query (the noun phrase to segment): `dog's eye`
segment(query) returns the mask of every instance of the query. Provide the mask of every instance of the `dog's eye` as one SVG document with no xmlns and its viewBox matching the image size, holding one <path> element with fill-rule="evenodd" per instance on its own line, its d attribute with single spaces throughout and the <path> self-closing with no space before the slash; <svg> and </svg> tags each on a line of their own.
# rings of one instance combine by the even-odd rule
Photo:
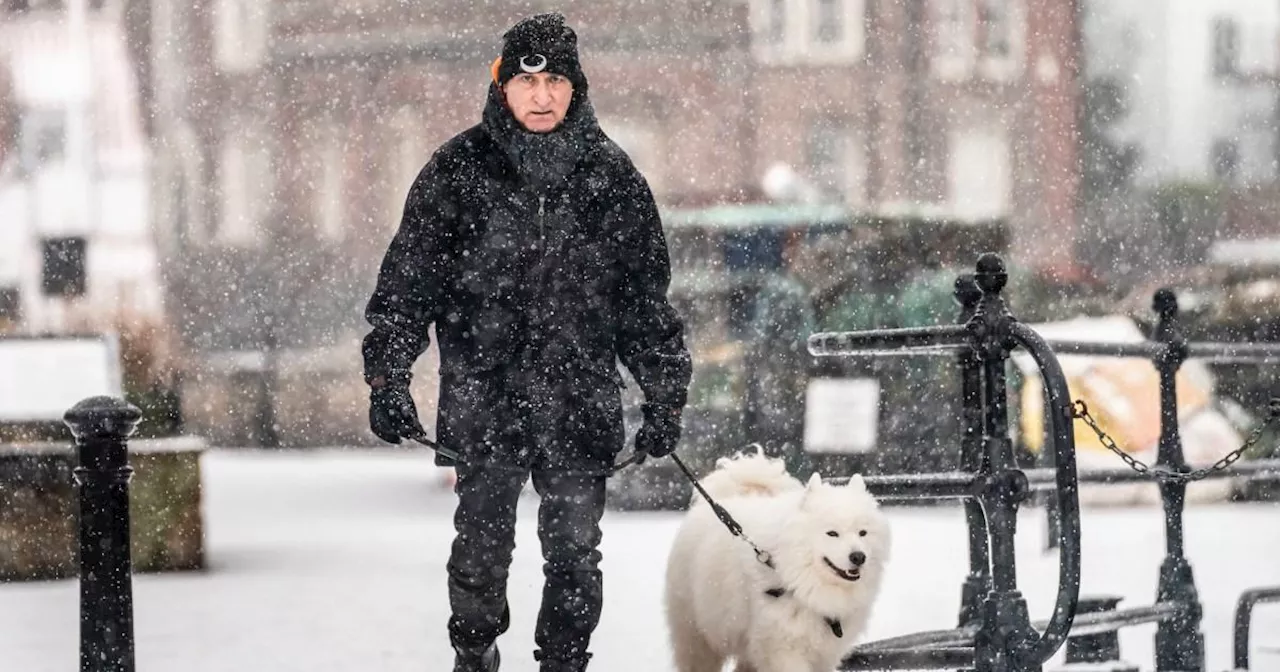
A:
<svg viewBox="0 0 1280 672">
<path fill-rule="evenodd" d="M 832 530 L 827 532 L 827 536 L 834 537 L 838 537 L 839 535 L 837 531 Z"/>
<path fill-rule="evenodd" d="M 867 536 L 868 532 L 864 529 L 859 531 L 859 537 L 863 537 Z"/>
</svg>

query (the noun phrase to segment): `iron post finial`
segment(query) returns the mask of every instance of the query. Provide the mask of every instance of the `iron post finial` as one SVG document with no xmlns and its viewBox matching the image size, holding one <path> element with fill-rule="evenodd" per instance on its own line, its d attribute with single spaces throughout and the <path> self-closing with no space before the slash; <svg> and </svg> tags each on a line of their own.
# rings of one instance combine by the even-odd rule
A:
<svg viewBox="0 0 1280 672">
<path fill-rule="evenodd" d="M 974 310 L 981 299 L 982 295 L 982 290 L 978 287 L 973 274 L 966 273 L 958 276 L 955 281 L 953 291 L 953 299 L 966 311 L 970 311 Z"/>
<path fill-rule="evenodd" d="M 999 255 L 988 252 L 981 255 L 977 261 L 975 278 L 978 286 L 984 294 L 999 294 L 1007 284 L 1008 276 L 1005 264 Z"/>
<path fill-rule="evenodd" d="M 64 422 L 72 432 L 75 439 L 89 441 L 108 439 L 123 440 L 133 433 L 142 416 L 141 410 L 123 399 L 109 396 L 94 396 L 82 400 L 73 406 L 64 413 Z"/>
<path fill-rule="evenodd" d="M 1179 309 L 1177 295 L 1171 288 L 1162 287 L 1153 294 L 1152 308 L 1160 317 L 1165 318 L 1176 316 Z"/>
</svg>

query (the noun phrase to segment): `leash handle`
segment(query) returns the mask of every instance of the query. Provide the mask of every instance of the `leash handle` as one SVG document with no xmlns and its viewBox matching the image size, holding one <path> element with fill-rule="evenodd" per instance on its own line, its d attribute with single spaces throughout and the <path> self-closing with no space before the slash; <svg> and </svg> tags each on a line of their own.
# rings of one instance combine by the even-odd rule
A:
<svg viewBox="0 0 1280 672">
<path fill-rule="evenodd" d="M 629 457 L 620 462 L 613 465 L 604 473 L 609 477 L 627 467 L 641 462 L 647 457 L 646 453 L 637 450 Z"/>
<path fill-rule="evenodd" d="M 440 445 L 426 436 L 425 432 L 419 432 L 407 437 L 421 444 L 430 448 L 442 456 L 459 463 L 463 462 L 459 454 L 451 450 Z"/>
</svg>

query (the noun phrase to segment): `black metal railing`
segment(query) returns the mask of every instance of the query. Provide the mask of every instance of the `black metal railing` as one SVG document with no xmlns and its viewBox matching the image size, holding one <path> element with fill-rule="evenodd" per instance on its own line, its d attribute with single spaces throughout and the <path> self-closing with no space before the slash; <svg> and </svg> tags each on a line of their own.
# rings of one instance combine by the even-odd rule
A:
<svg viewBox="0 0 1280 672">
<path fill-rule="evenodd" d="M 1208 469 L 1191 470 L 1186 463 L 1177 426 L 1176 372 L 1192 356 L 1219 362 L 1280 363 L 1280 345 L 1185 342 L 1178 319 L 1176 297 L 1168 290 L 1157 291 L 1154 306 L 1159 317 L 1153 340 L 1135 343 L 1098 343 L 1046 339 L 1013 317 L 1001 295 L 1007 278 L 1002 260 L 989 253 L 978 259 L 976 274 L 958 277 L 954 295 L 960 307 L 958 325 L 813 334 L 808 340 L 811 354 L 824 357 L 925 355 L 957 357 L 961 380 L 961 470 L 954 472 L 865 476 L 869 489 L 884 501 L 963 499 L 968 532 L 970 570 L 962 586 L 959 627 L 952 630 L 917 633 L 860 645 L 842 663 L 841 670 L 972 669 L 981 672 L 1020 672 L 1037 669 L 1069 640 L 1068 659 L 1083 661 L 1119 659 L 1117 629 L 1132 625 L 1157 623 L 1156 668 L 1159 672 L 1204 670 L 1203 637 L 1200 631 L 1201 607 L 1190 566 L 1183 554 L 1182 518 L 1187 482 L 1204 478 L 1280 478 L 1280 459 L 1234 464 L 1268 423 L 1280 417 L 1280 402 L 1274 401 L 1267 417 L 1245 444 Z M 1148 606 L 1117 609 L 1118 598 L 1079 598 L 1080 524 L 1078 489 L 1082 483 L 1158 482 L 1166 520 L 1167 555 L 1161 567 L 1156 602 Z M 1082 402 L 1073 402 L 1057 356 L 1065 354 L 1141 357 L 1152 360 L 1160 376 L 1161 431 L 1156 466 L 1144 466 L 1111 442 L 1105 441 L 1128 468 L 1077 471 L 1073 422 L 1080 418 L 1105 437 Z M 1050 618 L 1032 622 L 1017 587 L 1014 548 L 1017 511 L 1036 493 L 1043 493 L 1043 503 L 1050 516 L 1049 537 L 1059 551 L 1058 596 Z M 1020 469 L 1009 437 L 1006 366 L 1014 349 L 1025 350 L 1041 373 L 1047 437 L 1038 468 Z M 1246 642 L 1249 611 L 1243 617 Z"/>
<path fill-rule="evenodd" d="M 1160 428 L 1155 465 L 1145 465 L 1119 446 L 1091 416 L 1083 402 L 1077 402 L 1076 416 L 1086 421 L 1104 445 L 1127 467 L 1108 470 L 1088 470 L 1078 473 L 1079 483 L 1109 484 L 1143 482 L 1157 482 L 1164 514 L 1166 553 L 1159 572 L 1156 603 L 1174 608 L 1178 616 L 1158 621 L 1156 637 L 1156 671 L 1204 670 L 1204 637 L 1200 627 L 1202 610 L 1192 569 L 1184 554 L 1184 515 L 1187 485 L 1193 481 L 1231 477 L 1259 480 L 1280 480 L 1280 460 L 1257 460 L 1240 465 L 1234 462 L 1257 442 L 1263 428 L 1280 416 L 1275 402 L 1249 438 L 1210 467 L 1193 470 L 1187 462 L 1179 430 L 1177 376 L 1183 364 L 1190 359 L 1220 362 L 1265 364 L 1280 363 L 1280 344 L 1253 344 L 1186 341 L 1175 294 L 1165 288 L 1154 293 L 1152 307 L 1157 317 L 1151 340 L 1131 343 L 1104 343 L 1049 339 L 1049 344 L 1060 356 L 1083 355 L 1098 357 L 1137 358 L 1149 360 L 1157 371 L 1160 403 Z M 1051 498 L 1044 502 L 1048 520 L 1047 546 L 1056 546 L 1056 530 L 1064 517 Z M 1045 480 L 1044 471 L 1052 471 L 1053 456 L 1042 450 L 1042 472 L 1028 475 L 1034 479 Z M 1116 627 L 1133 624 L 1116 620 Z"/>
<path fill-rule="evenodd" d="M 966 518 L 970 533 L 970 572 L 963 591 L 961 614 L 962 632 L 944 645 L 908 637 L 892 648 L 862 646 L 842 662 L 841 670 L 974 668 L 980 671 L 1019 672 L 1037 670 L 1063 645 L 1072 626 L 1079 594 L 1080 540 L 1072 410 L 1067 383 L 1054 354 L 1039 335 L 1015 320 L 1001 295 L 1008 278 L 1002 259 L 989 253 L 978 260 L 975 276 L 957 281 L 956 298 L 961 305 L 960 324 L 951 326 L 812 335 L 809 340 L 810 352 L 820 356 L 951 353 L 959 359 L 963 399 L 962 472 L 867 477 L 868 487 L 879 496 L 904 499 L 955 498 L 966 499 Z M 1008 428 L 1006 368 L 1012 349 L 1022 346 L 1039 365 L 1049 401 L 1052 445 L 1055 459 L 1056 502 L 1066 522 L 1059 527 L 1059 585 L 1054 610 L 1041 629 L 1033 627 L 1025 600 L 1017 587 L 1014 542 L 1018 510 L 1033 492 L 1023 470 L 1018 466 Z"/>
</svg>

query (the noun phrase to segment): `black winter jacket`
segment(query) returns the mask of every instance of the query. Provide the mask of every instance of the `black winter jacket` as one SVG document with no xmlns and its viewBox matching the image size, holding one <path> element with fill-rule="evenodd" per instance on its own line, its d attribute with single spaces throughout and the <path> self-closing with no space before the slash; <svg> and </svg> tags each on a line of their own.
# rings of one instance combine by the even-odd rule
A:
<svg viewBox="0 0 1280 672">
<path fill-rule="evenodd" d="M 617 359 L 632 373 L 648 402 L 683 408 L 691 372 L 682 319 L 668 301 L 669 257 L 657 209 L 648 185 L 626 154 L 600 130 L 586 95 L 575 98 L 563 124 L 550 134 L 531 134 L 519 127 L 492 84 L 482 122 L 444 143 L 421 170 L 409 192 L 400 225 L 385 254 L 365 316 L 373 328 L 363 342 L 365 376 L 407 381 L 410 368 L 428 345 L 428 327 L 434 324 L 440 351 L 440 395 L 436 440 L 471 461 L 594 467 L 614 460 L 624 438 Z"/>
</svg>

